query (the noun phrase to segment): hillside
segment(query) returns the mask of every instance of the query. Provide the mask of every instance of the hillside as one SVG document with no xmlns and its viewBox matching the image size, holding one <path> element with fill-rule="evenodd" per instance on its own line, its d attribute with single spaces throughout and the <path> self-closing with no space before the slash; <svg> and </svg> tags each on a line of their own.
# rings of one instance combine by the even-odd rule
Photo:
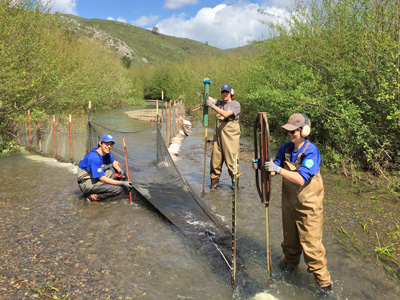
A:
<svg viewBox="0 0 400 300">
<path fill-rule="evenodd" d="M 121 44 L 122 49 L 126 49 L 128 51 L 118 51 L 120 55 L 127 55 L 133 58 L 133 62 L 154 63 L 168 61 L 181 61 L 189 58 L 211 56 L 219 56 L 225 54 L 224 50 L 219 49 L 196 41 L 184 38 L 179 38 L 158 33 L 154 33 L 151 31 L 132 25 L 115 21 L 98 19 L 87 19 L 71 15 L 63 15 L 64 17 L 76 21 L 67 23 L 73 26 L 73 30 L 79 34 L 83 34 L 92 37 L 96 37 L 103 40 L 107 40 L 107 44 L 109 48 L 115 47 L 116 44 Z M 127 49 L 124 44 L 129 47 Z"/>
</svg>

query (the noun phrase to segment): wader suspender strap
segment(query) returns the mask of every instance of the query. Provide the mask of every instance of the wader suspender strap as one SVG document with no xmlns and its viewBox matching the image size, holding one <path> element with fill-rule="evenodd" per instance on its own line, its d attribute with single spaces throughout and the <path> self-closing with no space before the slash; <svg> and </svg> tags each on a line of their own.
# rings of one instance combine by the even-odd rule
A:
<svg viewBox="0 0 400 300">
<path fill-rule="evenodd" d="M 306 151 L 308 147 L 311 143 L 309 142 L 304 148 L 302 152 L 298 155 L 295 163 L 297 164 L 301 164 L 302 160 L 302 157 L 305 152 Z M 290 157 L 289 150 L 292 145 L 294 147 L 293 143 L 290 143 L 285 150 L 285 161 L 289 161 L 290 163 Z"/>
</svg>

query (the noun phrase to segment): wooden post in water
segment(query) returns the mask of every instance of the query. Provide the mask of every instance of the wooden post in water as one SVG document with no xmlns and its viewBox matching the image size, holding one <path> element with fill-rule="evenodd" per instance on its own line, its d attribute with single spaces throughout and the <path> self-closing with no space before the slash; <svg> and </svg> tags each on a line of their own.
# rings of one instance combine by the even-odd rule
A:
<svg viewBox="0 0 400 300">
<path fill-rule="evenodd" d="M 130 177 L 128 161 L 126 145 L 125 139 L 123 136 L 123 143 L 125 156 L 126 168 L 128 180 L 130 183 Z M 129 191 L 130 202 L 131 204 L 133 200 L 132 199 L 132 193 L 133 192 Z"/>
<path fill-rule="evenodd" d="M 72 164 L 73 162 L 73 156 L 72 141 L 72 128 L 71 121 L 72 123 L 71 115 L 69 115 L 69 129 L 70 145 L 70 160 Z"/>
<path fill-rule="evenodd" d="M 41 137 L 40 124 L 40 120 L 38 117 L 37 121 L 38 125 L 38 138 L 39 148 L 39 152 L 43 151 L 42 150 L 42 144 Z"/>
<path fill-rule="evenodd" d="M 31 129 L 31 125 L 30 118 L 31 120 L 30 110 L 28 110 L 28 124 L 29 140 L 29 150 L 32 151 L 32 140 Z"/>
<path fill-rule="evenodd" d="M 54 141 L 54 155 L 55 159 L 57 158 L 56 155 L 57 157 L 56 148 L 56 126 L 55 115 L 53 115 L 53 125 Z"/>
<path fill-rule="evenodd" d="M 169 107 L 169 115 L 170 129 L 169 136 L 168 145 L 172 144 L 171 143 L 172 129 L 172 102 L 171 100 Z"/>
<path fill-rule="evenodd" d="M 91 139 L 90 135 L 91 131 L 90 128 L 91 124 L 90 126 L 91 116 L 91 101 L 89 101 L 88 106 L 88 124 L 87 131 L 88 129 L 87 138 L 87 152 L 88 154 L 91 150 Z"/>
<path fill-rule="evenodd" d="M 165 101 L 165 117 L 166 123 L 165 121 L 166 130 L 166 134 L 165 139 L 166 147 L 168 148 L 169 143 L 168 136 L 168 103 L 169 102 Z"/>
</svg>

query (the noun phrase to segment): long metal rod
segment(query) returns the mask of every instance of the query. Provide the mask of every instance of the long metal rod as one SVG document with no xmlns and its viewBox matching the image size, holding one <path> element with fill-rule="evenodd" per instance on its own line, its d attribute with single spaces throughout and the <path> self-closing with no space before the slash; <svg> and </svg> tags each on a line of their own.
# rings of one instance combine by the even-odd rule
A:
<svg viewBox="0 0 400 300">
<path fill-rule="evenodd" d="M 126 145 L 125 139 L 123 136 L 123 143 L 125 156 L 126 168 L 127 173 L 128 181 L 130 181 L 130 177 L 128 161 Z M 133 200 L 132 199 L 132 193 L 133 192 L 129 191 L 130 202 L 131 204 Z"/>
<path fill-rule="evenodd" d="M 208 128 L 206 125 L 205 129 L 204 146 L 204 158 L 203 175 L 203 186 L 202 193 L 204 196 L 205 192 L 205 180 L 206 166 L 207 148 L 207 140 Z"/>
<path fill-rule="evenodd" d="M 267 249 L 266 247 L 267 253 L 267 267 L 268 277 L 271 278 L 271 252 L 270 233 L 270 227 L 269 229 L 270 217 L 269 204 L 265 204 L 266 223 L 266 243 Z"/>
<path fill-rule="evenodd" d="M 233 170 L 234 175 L 233 186 L 232 208 L 232 281 L 231 281 L 234 286 L 236 282 L 236 213 L 237 191 L 237 166 L 238 154 L 234 153 L 233 156 L 234 161 Z"/>
<path fill-rule="evenodd" d="M 202 193 L 204 197 L 205 189 L 205 183 L 206 163 L 207 146 L 208 124 L 208 107 L 206 103 L 209 97 L 209 88 L 211 83 L 211 79 L 207 78 L 206 77 L 203 81 L 204 85 L 204 93 L 203 114 L 203 126 L 205 127 L 205 131 L 204 144 L 205 142 L 204 149 L 204 158 L 203 179 L 203 188 Z"/>
<path fill-rule="evenodd" d="M 265 206 L 266 230 L 266 244 L 267 266 L 267 272 L 269 277 L 271 277 L 271 254 L 270 231 L 270 213 L 269 209 L 270 197 L 270 191 L 271 175 L 265 171 L 263 167 L 266 161 L 270 160 L 269 151 L 269 129 L 267 115 L 265 112 L 259 112 L 257 118 L 254 128 L 254 134 L 255 158 L 259 160 L 260 169 L 256 169 L 256 182 L 257 190 L 262 202 Z M 260 171 L 261 176 L 258 175 Z"/>
</svg>

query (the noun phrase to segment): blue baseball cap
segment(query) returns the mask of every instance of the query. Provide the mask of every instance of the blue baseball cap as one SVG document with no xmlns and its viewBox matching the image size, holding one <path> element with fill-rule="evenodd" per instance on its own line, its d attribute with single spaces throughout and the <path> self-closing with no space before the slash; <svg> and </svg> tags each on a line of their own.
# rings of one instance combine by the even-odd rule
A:
<svg viewBox="0 0 400 300">
<path fill-rule="evenodd" d="M 105 136 L 104 134 L 101 138 L 101 141 L 106 142 L 111 142 L 115 143 L 114 139 L 111 135 L 107 134 Z"/>
<path fill-rule="evenodd" d="M 227 84 L 225 84 L 221 87 L 221 91 L 219 92 L 223 93 L 221 92 L 226 91 L 230 93 L 232 89 L 231 85 Z"/>
</svg>

